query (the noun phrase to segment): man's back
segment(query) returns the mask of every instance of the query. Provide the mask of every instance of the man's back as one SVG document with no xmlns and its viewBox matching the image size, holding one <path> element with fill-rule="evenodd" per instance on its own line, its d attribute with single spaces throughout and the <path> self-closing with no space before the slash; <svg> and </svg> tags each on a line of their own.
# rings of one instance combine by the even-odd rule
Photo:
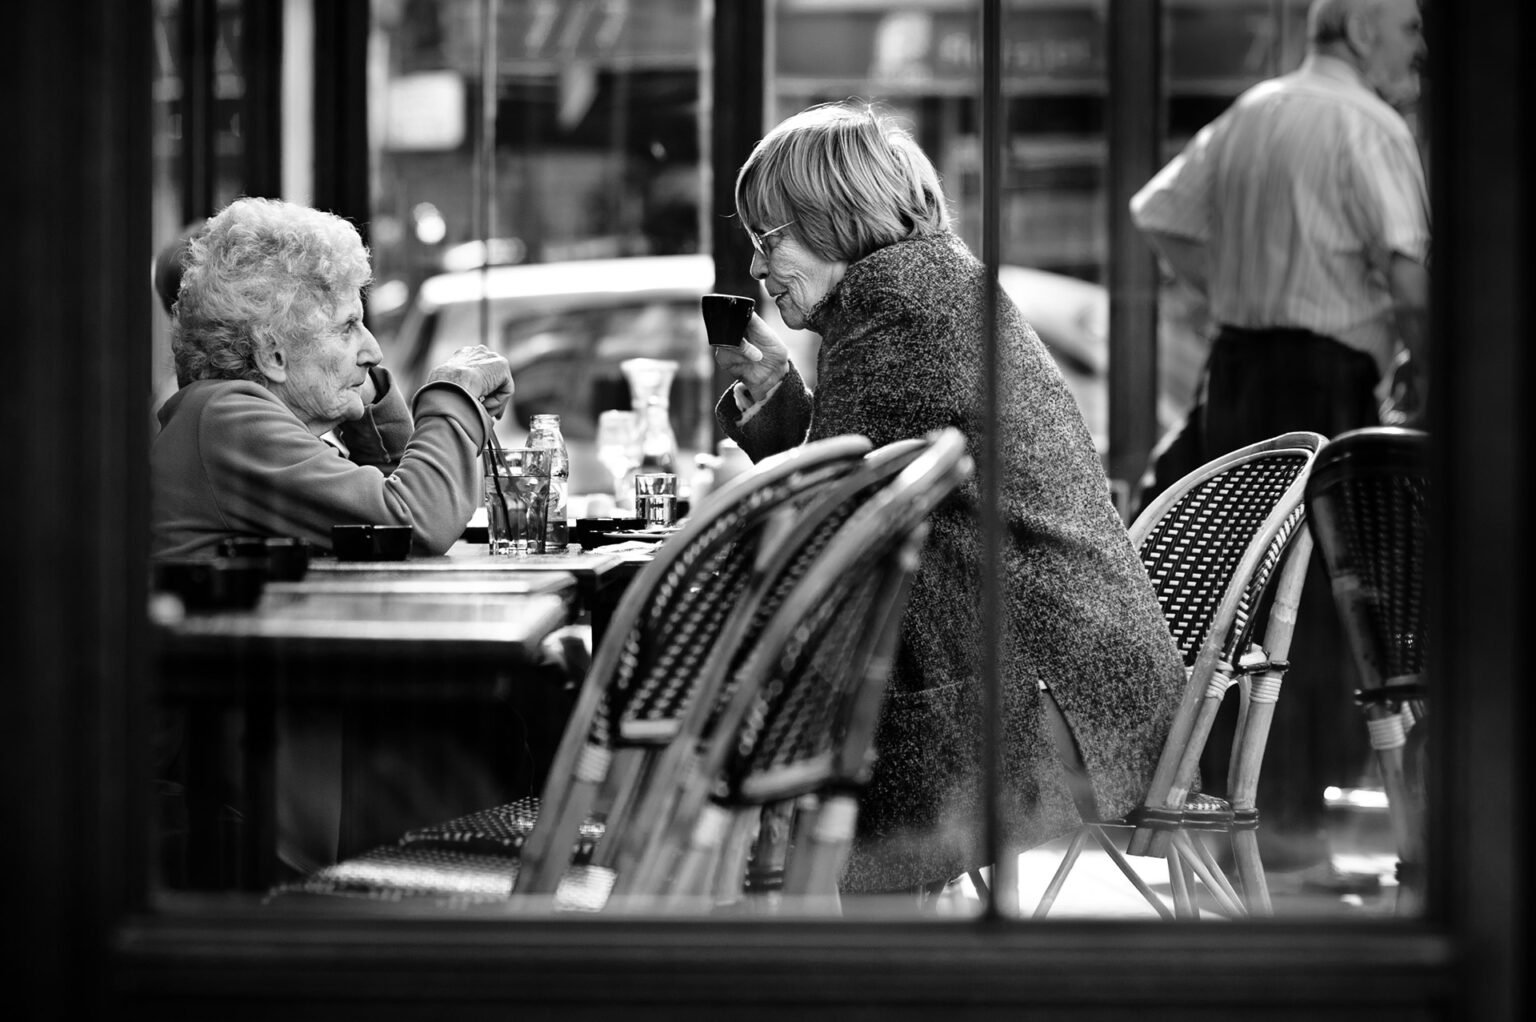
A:
<svg viewBox="0 0 1536 1022">
<path fill-rule="evenodd" d="M 1349 67 L 1332 58 L 1313 56 L 1297 72 L 1253 87 L 1207 128 L 1133 200 L 1132 209 L 1140 227 L 1191 239 L 1207 251 L 1210 310 L 1215 321 L 1239 327 L 1301 327 L 1370 353 L 1385 368 L 1393 352 L 1392 298 L 1385 279 L 1394 251 L 1423 261 L 1428 249 L 1427 196 L 1415 141 L 1403 117 L 1367 89 Z"/>
</svg>

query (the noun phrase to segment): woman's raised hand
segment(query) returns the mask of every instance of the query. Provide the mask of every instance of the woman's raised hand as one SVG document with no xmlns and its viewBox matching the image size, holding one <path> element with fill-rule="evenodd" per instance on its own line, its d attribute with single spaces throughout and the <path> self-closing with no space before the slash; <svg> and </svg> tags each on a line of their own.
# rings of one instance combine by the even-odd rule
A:
<svg viewBox="0 0 1536 1022">
<path fill-rule="evenodd" d="M 788 347 L 755 312 L 749 321 L 744 342 L 740 347 L 713 347 L 714 357 L 718 367 L 744 384 L 755 401 L 760 401 L 786 374 L 790 360 Z"/>
<path fill-rule="evenodd" d="M 507 359 L 481 344 L 461 348 L 427 375 L 426 383 L 449 382 L 461 387 L 482 403 L 493 418 L 500 418 L 513 394 L 514 386 Z"/>
</svg>

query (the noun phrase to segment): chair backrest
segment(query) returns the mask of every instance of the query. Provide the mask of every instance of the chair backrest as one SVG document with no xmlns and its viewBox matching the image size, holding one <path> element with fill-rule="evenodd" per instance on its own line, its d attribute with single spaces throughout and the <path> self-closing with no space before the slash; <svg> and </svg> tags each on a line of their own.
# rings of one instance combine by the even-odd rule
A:
<svg viewBox="0 0 1536 1022">
<path fill-rule="evenodd" d="M 842 476 L 821 478 L 775 510 L 771 520 L 763 525 L 753 561 L 753 582 L 738 598 L 730 616 L 711 647 L 685 714 L 675 719 L 675 738 L 647 766 L 644 788 L 630 801 L 616 831 L 598 847 L 592 862 L 615 873 L 614 893 L 622 896 L 645 884 L 632 868 L 657 837 L 654 823 L 668 818 L 678 790 L 674 780 L 697 754 L 696 745 L 717 729 L 721 708 L 731 701 L 737 667 L 759 641 L 765 627 L 820 555 L 833 535 L 866 496 L 893 477 L 925 448 L 924 441 L 907 439 L 871 452 Z M 653 729 L 655 723 L 632 714 L 620 722 L 620 740 L 627 738 L 632 727 L 641 735 Z"/>
<path fill-rule="evenodd" d="M 731 797 L 753 803 L 782 800 L 831 784 L 857 784 L 862 774 L 912 575 L 917 568 L 929 514 L 970 476 L 973 467 L 960 432 L 948 429 L 931 438 L 930 447 L 854 510 L 782 606 L 740 668 L 735 704 L 725 709 L 728 727 L 715 730 L 715 751 L 701 762 L 706 770 L 719 763 Z"/>
<path fill-rule="evenodd" d="M 665 827 L 657 830 L 640 874 L 651 884 L 658 884 L 708 802 L 739 808 L 783 802 L 811 792 L 851 791 L 861 785 L 907 596 L 932 510 L 968 477 L 973 468 L 958 430 L 944 430 L 921 442 L 908 441 L 873 453 L 865 470 L 830 485 L 806 514 L 806 521 L 841 520 L 809 568 L 793 585 L 757 638 L 736 660 L 726 696 L 715 704 L 713 724 L 703 736 L 699 754 L 680 781 Z"/>
<path fill-rule="evenodd" d="M 1288 551 L 1305 528 L 1302 500 L 1306 477 L 1327 438 L 1312 432 L 1292 432 L 1256 443 L 1215 459 L 1176 482 L 1133 522 L 1129 534 L 1148 572 L 1172 634 L 1184 658 L 1188 679 L 1144 802 L 1142 818 L 1178 817 L 1196 772 L 1199 755 L 1208 736 L 1209 714 L 1202 718 L 1201 708 L 1213 683 L 1229 680 L 1250 643 L 1256 613 Z"/>
<path fill-rule="evenodd" d="M 1424 567 L 1428 527 L 1427 433 L 1403 428 L 1377 427 L 1349 431 L 1335 438 L 1319 456 L 1307 483 L 1305 497 L 1310 523 L 1329 576 L 1337 606 L 1365 688 L 1418 684 L 1425 667 Z"/>
<path fill-rule="evenodd" d="M 809 491 L 860 466 L 871 445 L 863 437 L 827 438 L 764 460 L 708 497 L 627 587 L 597 649 L 552 764 L 537 819 L 522 848 L 519 892 L 554 892 L 592 808 L 596 790 L 605 779 L 616 748 L 627 742 L 663 746 L 677 738 L 681 719 L 711 675 L 706 665 L 719 654 L 729 621 L 751 611 L 753 586 L 762 581 L 755 567 L 760 549 L 778 512 Z"/>
</svg>

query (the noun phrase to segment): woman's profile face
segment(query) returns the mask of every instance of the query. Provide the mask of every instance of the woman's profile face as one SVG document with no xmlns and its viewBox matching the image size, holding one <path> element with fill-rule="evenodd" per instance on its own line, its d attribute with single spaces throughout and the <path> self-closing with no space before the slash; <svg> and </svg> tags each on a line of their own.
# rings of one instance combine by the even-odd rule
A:
<svg viewBox="0 0 1536 1022">
<path fill-rule="evenodd" d="M 364 413 L 362 389 L 368 377 L 368 368 L 381 362 L 382 354 L 375 338 L 362 322 L 363 304 L 360 294 L 338 308 L 325 329 L 310 337 L 288 344 L 285 349 L 286 377 L 281 382 L 268 380 L 270 389 L 317 436 L 344 422 L 359 419 Z"/>
<path fill-rule="evenodd" d="M 777 306 L 784 324 L 791 329 L 805 329 L 811 312 L 842 278 L 848 263 L 842 260 L 828 260 L 811 251 L 793 233 L 795 227 L 790 226 L 761 238 L 761 252 L 754 252 L 750 274 L 764 281 L 766 290 Z M 772 226 L 756 225 L 759 231 L 770 230 Z"/>
</svg>

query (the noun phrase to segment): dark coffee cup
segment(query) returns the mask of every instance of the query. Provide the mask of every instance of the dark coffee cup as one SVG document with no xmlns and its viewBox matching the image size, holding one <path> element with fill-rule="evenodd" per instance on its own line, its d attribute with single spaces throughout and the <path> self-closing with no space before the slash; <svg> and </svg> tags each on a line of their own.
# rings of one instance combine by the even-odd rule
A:
<svg viewBox="0 0 1536 1022">
<path fill-rule="evenodd" d="M 265 562 L 259 558 L 233 557 L 156 559 L 152 564 L 152 586 L 155 591 L 173 593 L 180 597 L 186 609 L 197 611 L 247 609 L 259 602 L 267 576 Z"/>
<path fill-rule="evenodd" d="M 413 533 L 412 526 L 379 526 L 364 524 L 349 524 L 332 526 L 332 549 L 338 560 L 402 560 L 408 556 Z"/>
<path fill-rule="evenodd" d="M 719 293 L 701 296 L 701 308 L 708 341 L 711 345 L 738 348 L 743 342 L 749 321 L 755 309 L 755 301 L 748 297 Z"/>
<path fill-rule="evenodd" d="M 305 576 L 309 562 L 309 547 L 303 540 L 290 537 L 228 537 L 218 542 L 217 555 L 222 558 L 236 558 L 257 561 L 265 565 L 268 579 L 275 581 L 299 581 Z"/>
<path fill-rule="evenodd" d="M 270 580 L 281 581 L 300 581 L 305 577 L 309 565 L 310 555 L 308 544 L 301 539 L 289 537 L 270 537 L 265 540 L 265 548 L 268 565 L 268 576 Z"/>
</svg>

